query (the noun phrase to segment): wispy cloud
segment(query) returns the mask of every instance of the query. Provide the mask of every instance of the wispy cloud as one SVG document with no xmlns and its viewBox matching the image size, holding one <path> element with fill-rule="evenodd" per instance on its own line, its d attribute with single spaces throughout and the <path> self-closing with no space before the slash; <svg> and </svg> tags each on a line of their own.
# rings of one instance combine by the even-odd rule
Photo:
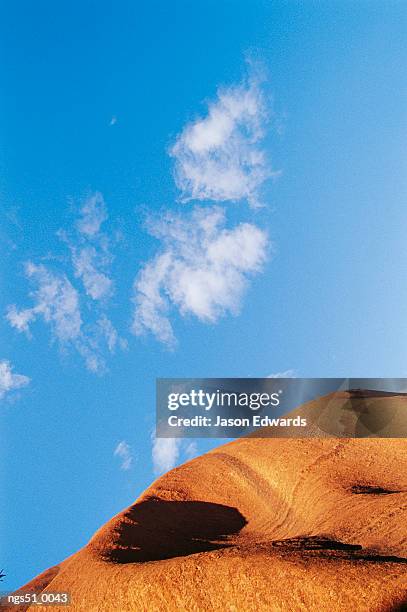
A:
<svg viewBox="0 0 407 612">
<path fill-rule="evenodd" d="M 121 338 L 112 323 L 105 314 L 102 314 L 97 323 L 100 331 L 106 342 L 108 349 L 111 353 L 114 353 L 117 347 L 123 350 L 127 349 L 128 345 L 127 341 L 123 338 Z"/>
<path fill-rule="evenodd" d="M 271 169 L 261 145 L 268 116 L 265 100 L 256 77 L 247 82 L 232 87 L 219 89 L 216 100 L 209 104 L 207 115 L 187 124 L 170 150 L 170 154 L 175 160 L 175 179 L 184 201 L 195 200 L 210 200 L 218 202 L 247 199 L 251 205 L 255 206 L 259 204 L 258 190 L 263 182 L 274 173 Z"/>
<path fill-rule="evenodd" d="M 294 378 L 298 375 L 297 374 L 296 370 L 292 369 L 289 369 L 284 371 L 273 373 L 268 375 L 267 378 Z"/>
<path fill-rule="evenodd" d="M 172 438 L 159 438 L 153 437 L 152 456 L 154 473 L 157 475 L 168 471 L 176 465 L 179 457 L 181 441 L 180 439 Z"/>
<path fill-rule="evenodd" d="M 31 326 L 37 319 L 41 319 L 50 326 L 52 340 L 58 341 L 60 348 L 74 347 L 85 360 L 87 368 L 93 372 L 101 372 L 104 368 L 104 362 L 98 353 L 95 339 L 87 338 L 83 330 L 83 323 L 81 315 L 79 294 L 68 279 L 65 274 L 57 273 L 52 271 L 42 264 L 37 265 L 30 262 L 25 266 L 26 277 L 35 285 L 36 289 L 30 292 L 30 296 L 34 303 L 33 307 L 18 310 L 14 304 L 8 308 L 6 317 L 10 324 L 18 331 L 31 335 Z"/>
<path fill-rule="evenodd" d="M 107 208 L 101 193 L 96 192 L 85 199 L 81 207 L 80 213 L 80 217 L 76 224 L 78 231 L 82 234 L 89 237 L 93 237 L 99 233 L 102 223 L 108 219 Z"/>
<path fill-rule="evenodd" d="M 130 445 L 126 441 L 122 440 L 124 441 L 119 442 L 115 449 L 113 454 L 121 459 L 121 469 L 125 471 L 129 470 L 132 466 L 133 458 Z"/>
<path fill-rule="evenodd" d="M 80 336 L 82 323 L 79 304 L 79 294 L 64 274 L 56 274 L 47 269 L 43 264 L 37 265 L 29 261 L 25 267 L 26 276 L 38 287 L 29 294 L 35 304 L 30 308 L 19 310 L 13 305 L 9 307 L 6 317 L 11 325 L 19 331 L 29 332 L 29 325 L 39 317 L 51 326 L 54 337 L 62 343 L 68 342 L 76 339 Z"/>
<path fill-rule="evenodd" d="M 78 351 L 90 371 L 100 374 L 106 371 L 106 352 L 114 353 L 117 348 L 124 349 L 128 343 L 121 338 L 105 311 L 108 300 L 114 289 L 113 282 L 110 276 L 110 266 L 113 258 L 109 250 L 110 242 L 108 236 L 102 230 L 102 225 L 108 218 L 107 210 L 103 197 L 100 193 L 95 193 L 84 200 L 80 208 L 79 217 L 75 224 L 75 231 L 65 229 L 58 232 L 60 237 L 70 249 L 73 277 L 82 280 L 83 291 L 79 290 L 69 278 L 66 272 L 53 269 L 48 265 L 29 262 L 25 265 L 25 274 L 35 288 L 29 294 L 33 304 L 30 308 L 19 309 L 14 305 L 9 306 L 6 317 L 10 324 L 19 332 L 31 333 L 31 326 L 37 319 L 41 319 L 50 327 L 52 339 L 57 341 L 62 349 L 71 347 Z"/>
<path fill-rule="evenodd" d="M 187 460 L 190 460 L 194 458 L 199 454 L 197 442 L 196 441 L 192 441 L 187 444 L 187 445 L 184 452 Z"/>
<path fill-rule="evenodd" d="M 102 225 L 108 218 L 107 208 L 102 194 L 96 192 L 84 200 L 80 209 L 80 216 L 75 225 L 77 230 L 74 234 L 64 231 L 60 231 L 60 236 L 68 245 L 71 251 L 73 268 L 75 276 L 81 280 L 88 296 L 95 300 L 100 300 L 110 297 L 114 290 L 113 281 L 110 275 L 110 269 L 113 259 L 110 249 L 110 241 L 107 234 L 102 231 Z"/>
<path fill-rule="evenodd" d="M 197 442 L 194 440 L 188 441 L 188 440 L 173 438 L 156 438 L 153 433 L 152 440 L 152 453 L 153 469 L 155 474 L 158 475 L 165 473 L 172 469 L 182 461 L 191 460 L 199 454 Z"/>
<path fill-rule="evenodd" d="M 17 389 L 24 387 L 28 385 L 30 381 L 29 377 L 21 374 L 17 374 L 13 372 L 13 367 L 8 360 L 0 360 L 0 399 L 2 399 L 10 392 Z"/>
<path fill-rule="evenodd" d="M 97 300 L 108 297 L 112 294 L 113 286 L 113 281 L 107 274 L 101 271 L 101 268 L 106 266 L 110 261 L 110 257 L 106 254 L 98 252 L 95 247 L 89 246 L 80 248 L 72 247 L 72 259 L 75 272 L 75 276 L 81 278 L 86 292 L 92 299 Z"/>
<path fill-rule="evenodd" d="M 226 312 L 237 313 L 250 275 L 259 271 L 266 258 L 267 248 L 267 235 L 253 224 L 242 223 L 231 229 L 225 227 L 225 211 L 217 206 L 210 208 L 195 208 L 188 214 L 180 215 L 170 214 L 158 221 L 149 221 L 149 232 L 162 241 L 162 250 L 142 268 L 134 283 L 134 297 L 135 309 L 133 331 L 138 335 L 148 330 L 164 343 L 173 344 L 175 340 L 172 327 L 167 315 L 171 305 L 177 308 L 182 315 L 191 314 L 204 322 L 214 323 Z"/>
</svg>

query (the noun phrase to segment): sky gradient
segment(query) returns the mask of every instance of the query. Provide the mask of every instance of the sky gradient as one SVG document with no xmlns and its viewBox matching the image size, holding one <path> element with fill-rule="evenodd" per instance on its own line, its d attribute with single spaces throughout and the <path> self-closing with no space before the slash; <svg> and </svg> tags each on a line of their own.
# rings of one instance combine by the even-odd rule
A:
<svg viewBox="0 0 407 612">
<path fill-rule="evenodd" d="M 406 248 L 407 6 L 402 2 L 254 2 L 5 2 L 1 11 L 1 110 L 0 114 L 1 272 L 0 364 L 2 521 L 0 566 L 7 573 L 3 589 L 13 589 L 84 545 L 97 528 L 138 496 L 158 472 L 218 444 L 219 440 L 161 444 L 154 440 L 155 377 L 259 377 L 289 371 L 302 377 L 407 377 L 406 351 L 407 257 Z"/>
</svg>

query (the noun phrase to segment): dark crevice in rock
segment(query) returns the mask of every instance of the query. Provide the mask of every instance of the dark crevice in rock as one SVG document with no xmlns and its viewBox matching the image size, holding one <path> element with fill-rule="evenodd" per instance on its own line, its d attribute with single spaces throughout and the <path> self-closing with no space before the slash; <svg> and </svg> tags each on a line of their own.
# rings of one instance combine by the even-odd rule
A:
<svg viewBox="0 0 407 612">
<path fill-rule="evenodd" d="M 397 490 L 393 490 L 387 489 L 377 485 L 363 484 L 356 484 L 351 487 L 352 493 L 357 494 L 385 495 L 400 493 L 401 491 Z"/>
</svg>

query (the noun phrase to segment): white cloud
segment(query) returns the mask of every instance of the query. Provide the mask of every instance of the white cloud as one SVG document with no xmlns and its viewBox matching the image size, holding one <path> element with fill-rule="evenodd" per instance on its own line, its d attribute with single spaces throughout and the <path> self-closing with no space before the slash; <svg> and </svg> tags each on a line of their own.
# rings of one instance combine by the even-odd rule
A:
<svg viewBox="0 0 407 612">
<path fill-rule="evenodd" d="M 292 369 L 288 369 L 288 370 L 271 374 L 268 375 L 267 378 L 294 378 L 298 375 L 297 374 L 296 370 Z"/>
<path fill-rule="evenodd" d="M 239 310 L 243 294 L 246 288 L 249 275 L 259 271 L 266 258 L 267 238 L 265 233 L 253 224 L 242 223 L 231 229 L 225 228 L 224 210 L 216 206 L 211 208 L 195 208 L 186 216 L 169 214 L 159 221 L 149 223 L 150 233 L 161 239 L 163 247 L 160 253 L 143 267 L 134 283 L 134 296 L 135 310 L 133 328 L 134 333 L 140 334 L 147 330 L 152 332 L 161 341 L 172 345 L 175 340 L 171 324 L 167 316 L 169 305 L 175 306 L 182 315 L 191 314 L 204 322 L 215 323 L 225 312 L 236 314 Z"/>
<path fill-rule="evenodd" d="M 24 375 L 13 373 L 13 368 L 8 360 L 0 360 L 0 399 L 4 398 L 8 393 L 16 389 L 21 388 L 29 384 L 30 378 Z"/>
<path fill-rule="evenodd" d="M 85 361 L 86 368 L 92 373 L 100 375 L 105 374 L 107 370 L 105 360 L 96 341 L 85 336 L 82 336 L 74 345 L 74 346 Z"/>
<path fill-rule="evenodd" d="M 187 444 L 187 445 L 184 452 L 187 459 L 190 460 L 194 458 L 199 454 L 197 442 L 196 441 L 192 441 Z"/>
<path fill-rule="evenodd" d="M 181 440 L 174 438 L 157 438 L 153 436 L 152 456 L 154 473 L 157 475 L 171 470 L 177 463 L 179 456 Z"/>
<path fill-rule="evenodd" d="M 119 442 L 117 446 L 114 451 L 114 456 L 118 456 L 121 460 L 121 469 L 125 471 L 129 470 L 132 465 L 133 459 L 131 451 L 131 448 L 127 442 L 123 440 L 123 441 Z"/>
<path fill-rule="evenodd" d="M 110 258 L 104 254 L 97 251 L 95 247 L 91 246 L 81 248 L 72 247 L 72 258 L 75 276 L 81 278 L 86 292 L 92 299 L 97 300 L 110 296 L 113 289 L 113 280 L 106 274 L 100 268 L 110 262 Z"/>
<path fill-rule="evenodd" d="M 183 460 L 191 460 L 199 454 L 197 443 L 195 440 L 190 441 L 174 438 L 156 438 L 153 433 L 152 440 L 152 451 L 153 469 L 155 474 L 158 475 L 169 471 L 180 463 L 181 455 L 183 456 Z"/>
<path fill-rule="evenodd" d="M 18 311 L 15 305 L 9 307 L 6 317 L 11 325 L 19 331 L 29 332 L 29 324 L 41 316 L 51 327 L 53 336 L 62 343 L 68 342 L 76 339 L 80 336 L 82 323 L 79 305 L 79 294 L 64 274 L 57 275 L 50 271 L 43 264 L 37 265 L 30 262 L 25 266 L 26 276 L 37 284 L 37 289 L 30 294 L 34 302 L 33 307 Z"/>
<path fill-rule="evenodd" d="M 260 146 L 267 118 L 266 105 L 257 82 L 253 80 L 236 86 L 217 90 L 217 99 L 209 104 L 207 116 L 187 124 L 170 150 L 170 154 L 175 160 L 175 180 L 184 201 L 195 200 L 232 201 L 247 199 L 252 206 L 259 205 L 258 189 L 268 177 L 276 174 L 269 168 L 264 152 Z"/>
<path fill-rule="evenodd" d="M 10 325 L 16 329 L 20 332 L 25 332 L 29 335 L 29 323 L 35 319 L 36 317 L 35 309 L 33 308 L 25 309 L 18 311 L 15 305 L 10 305 L 7 310 L 6 319 L 9 321 Z"/>
<path fill-rule="evenodd" d="M 113 282 L 109 275 L 113 258 L 109 250 L 109 238 L 102 230 L 102 225 L 108 218 L 107 208 L 102 194 L 97 192 L 84 200 L 80 209 L 80 217 L 76 224 L 77 234 L 73 237 L 63 230 L 59 232 L 60 237 L 67 243 L 71 251 L 72 261 L 75 277 L 80 278 L 82 282 L 87 295 L 94 300 L 102 300 L 111 296 L 114 290 Z"/>
<path fill-rule="evenodd" d="M 96 192 L 85 200 L 81 208 L 80 218 L 77 223 L 77 228 L 80 233 L 88 237 L 93 237 L 99 232 L 102 224 L 107 218 L 107 208 L 101 193 Z"/>
<path fill-rule="evenodd" d="M 81 313 L 79 293 L 64 274 L 60 274 L 50 270 L 43 264 L 37 265 L 30 262 L 25 267 L 26 275 L 37 288 L 29 294 L 34 303 L 32 307 L 20 310 L 14 305 L 9 306 L 6 317 L 9 322 L 17 331 L 26 333 L 30 336 L 30 326 L 36 319 L 41 319 L 50 326 L 52 340 L 57 340 L 61 348 L 72 347 L 84 358 L 87 369 L 94 373 L 103 374 L 106 370 L 106 364 L 104 354 L 106 349 L 111 353 L 115 352 L 116 348 L 125 349 L 127 345 L 126 341 L 120 338 L 114 326 L 105 313 L 98 313 L 98 318 L 95 323 L 84 324 Z"/>
<path fill-rule="evenodd" d="M 110 276 L 110 269 L 113 258 L 110 252 L 111 241 L 108 235 L 102 231 L 102 224 L 108 219 L 107 208 L 102 195 L 96 192 L 84 200 L 80 208 L 79 219 L 75 224 L 76 232 L 68 229 L 58 231 L 58 235 L 70 250 L 73 276 L 81 280 L 84 289 L 81 293 L 72 283 L 64 272 L 52 271 L 48 265 L 29 263 L 25 265 L 25 273 L 35 288 L 30 294 L 34 304 L 29 308 L 19 309 L 14 305 L 9 306 L 6 317 L 12 327 L 30 336 L 32 322 L 40 318 L 50 327 L 52 339 L 57 340 L 61 348 L 74 348 L 84 359 L 87 369 L 99 375 L 107 371 L 105 353 L 127 348 L 127 342 L 120 337 L 111 320 L 106 315 L 108 299 L 114 292 L 113 282 Z"/>
<path fill-rule="evenodd" d="M 103 314 L 98 321 L 98 325 L 101 333 L 105 339 L 108 349 L 112 353 L 114 353 L 117 346 L 123 350 L 125 350 L 128 346 L 127 341 L 119 336 L 115 328 L 112 323 L 105 314 Z"/>
</svg>

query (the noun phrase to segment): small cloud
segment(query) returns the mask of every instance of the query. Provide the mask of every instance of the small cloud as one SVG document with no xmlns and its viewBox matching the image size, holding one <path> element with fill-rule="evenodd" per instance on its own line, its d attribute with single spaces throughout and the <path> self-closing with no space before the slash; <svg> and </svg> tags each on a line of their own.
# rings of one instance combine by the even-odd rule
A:
<svg viewBox="0 0 407 612">
<path fill-rule="evenodd" d="M 102 230 L 102 225 L 108 218 L 107 208 L 102 194 L 97 192 L 85 199 L 80 209 L 80 217 L 76 224 L 77 235 L 72 237 L 66 232 L 61 231 L 60 236 L 68 245 L 71 251 L 75 277 L 80 278 L 88 296 L 95 300 L 103 300 L 111 296 L 114 291 L 113 281 L 110 277 L 110 268 L 113 258 L 109 250 L 109 238 Z"/>
<path fill-rule="evenodd" d="M 116 116 L 112 116 L 112 117 L 109 123 L 109 126 L 114 126 L 117 122 L 117 118 Z"/>
<path fill-rule="evenodd" d="M 94 194 L 86 199 L 81 208 L 80 218 L 77 223 L 77 227 L 78 231 L 86 236 L 91 237 L 95 236 L 100 230 L 102 224 L 107 218 L 107 209 L 102 194 L 96 191 Z"/>
<path fill-rule="evenodd" d="M 115 328 L 112 323 L 105 314 L 103 314 L 98 321 L 98 325 L 101 332 L 106 342 L 108 349 L 111 353 L 114 353 L 117 346 L 122 350 L 126 350 L 128 347 L 127 341 L 119 336 Z"/>
<path fill-rule="evenodd" d="M 174 438 L 157 438 L 153 436 L 152 456 L 154 473 L 158 475 L 166 472 L 172 469 L 177 463 L 179 456 L 181 440 Z"/>
<path fill-rule="evenodd" d="M 30 334 L 29 323 L 36 318 L 35 308 L 31 308 L 25 309 L 18 311 L 15 305 L 10 305 L 7 310 L 6 317 L 11 326 L 15 328 L 18 332 L 25 332 L 29 336 Z"/>
<path fill-rule="evenodd" d="M 194 458 L 199 454 L 197 443 L 196 441 L 193 441 L 189 442 L 184 450 L 185 457 L 189 460 L 190 460 Z"/>
<path fill-rule="evenodd" d="M 237 314 L 248 283 L 249 276 L 259 271 L 266 259 L 268 239 L 265 232 L 252 224 L 242 223 L 231 229 L 225 228 L 225 211 L 218 207 L 202 209 L 196 206 L 187 216 L 170 214 L 156 222 L 150 222 L 148 231 L 162 241 L 162 250 L 142 268 L 134 283 L 134 300 L 135 306 L 133 330 L 137 335 L 149 330 L 161 341 L 170 345 L 176 343 L 172 327 L 167 315 L 170 306 L 177 308 L 182 315 L 191 314 L 203 322 L 214 323 L 225 313 Z"/>
<path fill-rule="evenodd" d="M 153 469 L 155 474 L 158 475 L 165 473 L 169 471 L 179 464 L 181 456 L 182 456 L 184 460 L 190 460 L 196 457 L 199 453 L 197 443 L 194 439 L 190 441 L 176 438 L 156 438 L 153 433 L 152 440 L 152 451 Z"/>
<path fill-rule="evenodd" d="M 267 120 L 266 104 L 257 79 L 253 78 L 249 81 L 236 86 L 218 89 L 217 100 L 209 104 L 207 116 L 187 124 L 170 150 L 170 154 L 175 160 L 175 181 L 181 192 L 183 201 L 196 200 L 211 200 L 219 202 L 247 199 L 253 207 L 259 204 L 258 189 L 268 177 L 279 174 L 271 171 L 264 152 L 260 145 Z"/>
<path fill-rule="evenodd" d="M 296 370 L 292 369 L 288 369 L 288 370 L 271 374 L 268 375 L 267 378 L 296 378 L 297 374 Z"/>
<path fill-rule="evenodd" d="M 81 278 L 86 292 L 93 300 L 98 300 L 111 296 L 113 289 L 113 281 L 106 273 L 101 271 L 103 264 L 109 262 L 110 258 L 105 257 L 92 246 L 80 248 L 72 247 L 72 258 L 75 276 Z"/>
<path fill-rule="evenodd" d="M 119 442 L 115 449 L 113 454 L 121 459 L 121 469 L 125 471 L 129 470 L 132 466 L 133 459 L 131 451 L 131 447 L 126 443 L 128 442 L 124 441 Z"/>
<path fill-rule="evenodd" d="M 24 375 L 13 373 L 13 367 L 8 360 L 0 360 L 0 399 L 4 398 L 8 393 L 14 390 L 27 386 L 30 382 L 30 378 Z"/>
</svg>

